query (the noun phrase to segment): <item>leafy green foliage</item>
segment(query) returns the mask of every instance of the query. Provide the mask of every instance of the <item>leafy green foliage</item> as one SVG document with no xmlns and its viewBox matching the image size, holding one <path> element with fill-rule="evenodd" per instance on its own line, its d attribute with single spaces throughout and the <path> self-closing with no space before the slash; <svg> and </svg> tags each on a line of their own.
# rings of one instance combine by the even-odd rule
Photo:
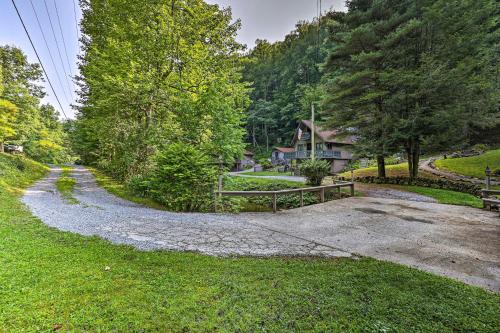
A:
<svg viewBox="0 0 500 333">
<path fill-rule="evenodd" d="M 305 176 L 308 184 L 314 186 L 319 186 L 322 182 L 325 177 L 329 175 L 330 171 L 330 164 L 325 160 L 313 159 L 315 160 L 306 160 L 302 162 L 299 166 L 301 175 Z"/>
<path fill-rule="evenodd" d="M 214 199 L 213 195 L 217 178 L 217 168 L 211 163 L 211 159 L 206 154 L 195 147 L 181 143 L 176 143 L 168 146 L 156 156 L 156 165 L 151 177 L 142 182 L 147 184 L 147 195 L 152 197 L 163 205 L 168 209 L 176 211 L 205 211 L 213 209 Z"/>
<path fill-rule="evenodd" d="M 236 177 L 226 177 L 224 180 L 224 190 L 243 191 L 274 191 L 304 187 L 305 185 L 298 182 L 286 181 L 273 179 Z M 238 203 L 243 211 L 267 211 L 272 210 L 272 198 L 268 196 L 263 196 L 261 197 L 249 197 L 241 198 Z M 286 209 L 300 207 L 300 196 L 297 194 L 291 194 L 289 195 L 282 195 L 278 196 L 277 203 L 278 207 Z M 318 202 L 317 196 L 312 193 L 304 193 L 304 205 L 310 205 Z"/>
<path fill-rule="evenodd" d="M 239 66 L 239 51 L 243 48 L 234 40 L 240 22 L 232 23 L 231 13 L 200 0 L 186 1 L 143 1 L 127 0 L 118 2 L 84 1 L 82 27 L 86 37 L 83 42 L 85 54 L 81 62 L 82 105 L 72 135 L 74 146 L 84 163 L 97 166 L 116 178 L 129 180 L 134 177 L 149 177 L 155 168 L 155 156 L 173 143 L 182 142 L 199 148 L 214 162 L 221 157 L 225 163 L 230 163 L 243 152 L 242 135 L 243 111 L 248 104 L 246 86 L 240 83 Z"/>
<path fill-rule="evenodd" d="M 265 40 L 258 40 L 256 47 L 247 55 L 243 74 L 244 80 L 250 82 L 252 86 L 251 97 L 251 104 L 248 110 L 247 129 L 248 140 L 254 147 L 269 150 L 272 145 L 288 145 L 297 126 L 297 120 L 308 118 L 310 114 L 311 102 L 316 102 L 322 99 L 323 91 L 319 85 L 322 76 L 320 68 L 326 57 L 331 46 L 331 42 L 328 38 L 328 25 L 334 22 L 334 13 L 329 13 L 322 17 L 321 27 L 318 32 L 318 21 L 310 22 L 301 22 L 297 24 L 295 30 L 286 36 L 284 41 L 270 43 Z"/>
<path fill-rule="evenodd" d="M 358 150 L 367 155 L 385 156 L 396 151 L 403 151 L 407 154 L 410 178 L 417 177 L 421 149 L 429 151 L 465 144 L 474 132 L 481 128 L 493 127 L 498 124 L 498 86 L 494 40 L 498 35 L 495 1 L 446 1 L 395 1 L 391 0 L 375 1 L 357 0 L 348 2 L 348 14 L 339 17 L 338 24 L 332 27 L 332 38 L 337 42 L 328 59 L 325 76 L 328 94 L 325 100 L 326 110 L 323 117 L 329 117 L 329 123 L 359 137 Z"/>
<path fill-rule="evenodd" d="M 18 48 L 7 46 L 0 46 L 0 145 L 6 141 L 23 146 L 26 154 L 38 161 L 55 164 L 69 162 L 72 158 L 68 143 L 67 136 L 59 119 L 59 115 L 51 105 L 40 105 L 40 100 L 44 95 L 42 88 L 38 85 L 42 78 L 42 74 L 38 64 L 30 64 L 25 54 Z"/>
</svg>

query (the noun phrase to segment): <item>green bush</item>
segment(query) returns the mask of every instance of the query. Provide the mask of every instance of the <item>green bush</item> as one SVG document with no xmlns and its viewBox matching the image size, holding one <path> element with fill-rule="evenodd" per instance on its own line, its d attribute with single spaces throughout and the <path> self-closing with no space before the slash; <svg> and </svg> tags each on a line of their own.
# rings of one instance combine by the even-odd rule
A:
<svg viewBox="0 0 500 333">
<path fill-rule="evenodd" d="M 323 160 L 306 160 L 300 164 L 300 173 L 305 176 L 308 184 L 314 186 L 319 186 L 327 175 L 329 175 L 330 169 L 330 165 L 327 161 Z"/>
<path fill-rule="evenodd" d="M 145 193 L 164 205 L 168 209 L 175 211 L 207 211 L 213 209 L 213 192 L 217 179 L 217 168 L 212 164 L 212 160 L 205 154 L 196 147 L 183 143 L 175 143 L 170 145 L 156 156 L 156 167 L 151 178 L 138 182 L 142 189 L 149 188 Z"/>
<path fill-rule="evenodd" d="M 258 160 L 258 164 L 260 164 L 262 166 L 263 170 L 269 170 L 273 168 L 273 166 L 271 162 L 267 159 L 263 159 L 265 158 Z"/>
<path fill-rule="evenodd" d="M 274 191 L 297 188 L 299 184 L 293 184 L 277 181 L 262 182 L 252 179 L 248 179 L 237 177 L 226 177 L 224 180 L 224 190 L 251 191 Z M 282 195 L 278 196 L 277 205 L 280 208 L 285 208 L 287 209 L 300 207 L 300 194 L 290 194 L 288 195 Z M 260 206 L 270 208 L 272 207 L 272 198 L 269 196 L 256 196 L 254 197 L 248 197 L 244 198 L 239 202 L 240 208 L 246 205 L 244 203 L 249 203 L 253 205 L 253 207 Z M 313 193 L 304 193 L 304 205 L 310 205 L 318 202 L 317 195 Z"/>
</svg>

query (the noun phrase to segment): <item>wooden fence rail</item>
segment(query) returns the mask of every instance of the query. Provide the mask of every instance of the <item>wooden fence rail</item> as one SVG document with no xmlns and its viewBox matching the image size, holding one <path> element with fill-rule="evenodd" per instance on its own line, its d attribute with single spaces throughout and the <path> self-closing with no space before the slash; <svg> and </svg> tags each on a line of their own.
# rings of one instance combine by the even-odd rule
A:
<svg viewBox="0 0 500 333">
<path fill-rule="evenodd" d="M 277 212 L 277 199 L 279 195 L 286 195 L 298 193 L 300 194 L 300 204 L 302 208 L 304 205 L 304 192 L 320 192 L 320 202 L 325 202 L 325 191 L 331 189 L 337 189 L 340 196 L 341 188 L 344 187 L 349 187 L 351 196 L 354 196 L 354 183 L 350 182 L 346 182 L 344 183 L 340 183 L 329 185 L 302 188 L 292 189 L 279 190 L 275 191 L 218 191 L 217 194 L 219 197 L 224 196 L 271 196 L 273 199 L 273 212 Z"/>
</svg>

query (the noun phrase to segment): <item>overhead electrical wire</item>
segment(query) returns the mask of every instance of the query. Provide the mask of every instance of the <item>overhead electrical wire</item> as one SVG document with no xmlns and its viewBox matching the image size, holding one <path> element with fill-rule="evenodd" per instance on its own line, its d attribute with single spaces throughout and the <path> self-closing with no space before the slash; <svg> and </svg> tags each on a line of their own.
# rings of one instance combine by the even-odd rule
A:
<svg viewBox="0 0 500 333">
<path fill-rule="evenodd" d="M 20 20 L 24 30 L 28 38 L 33 49 L 47 80 L 52 91 L 55 97 L 62 112 L 66 119 L 69 119 L 66 114 L 52 84 L 43 64 L 41 60 L 34 44 L 28 31 L 19 11 L 15 2 L 15 0 L 11 0 L 12 3 L 14 7 L 18 17 Z"/>
<path fill-rule="evenodd" d="M 74 15 L 75 25 L 78 41 L 77 45 L 78 44 L 79 46 L 80 38 L 80 34 L 78 22 L 77 15 L 76 4 L 75 0 L 73 0 L 73 7 Z"/>
<path fill-rule="evenodd" d="M 60 18 L 56 2 L 55 0 L 53 1 L 56 13 L 56 16 L 60 32 L 64 48 L 66 58 L 70 75 L 73 76 L 70 63 L 66 45 L 62 28 L 60 20 Z"/>
<path fill-rule="evenodd" d="M 68 77 L 68 74 L 64 65 L 64 61 L 63 61 L 61 52 L 59 46 L 58 40 L 57 39 L 52 21 L 46 0 L 43 0 L 47 14 L 49 21 L 49 25 L 50 25 L 53 36 L 56 43 L 56 46 L 61 64 L 66 78 Z M 65 82 L 66 82 L 71 95 L 73 96 L 71 87 L 66 79 Z"/>
<path fill-rule="evenodd" d="M 51 51 L 44 32 L 41 25 L 38 15 L 35 8 L 32 0 L 29 0 L 35 16 L 37 23 L 42 35 L 45 44 L 47 49 L 53 66 L 60 86 L 64 95 L 66 102 L 70 102 L 69 101 L 64 89 L 64 86 L 60 77 L 60 75 L 56 65 Z"/>
</svg>

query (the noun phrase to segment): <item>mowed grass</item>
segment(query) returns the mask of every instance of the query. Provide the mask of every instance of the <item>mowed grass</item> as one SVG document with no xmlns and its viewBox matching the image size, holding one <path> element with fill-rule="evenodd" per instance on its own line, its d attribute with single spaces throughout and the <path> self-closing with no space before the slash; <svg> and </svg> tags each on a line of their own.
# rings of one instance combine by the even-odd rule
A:
<svg viewBox="0 0 500 333">
<path fill-rule="evenodd" d="M 91 167 L 86 167 L 94 176 L 99 186 L 100 186 L 110 193 L 123 199 L 130 201 L 152 208 L 160 210 L 165 210 L 166 208 L 160 203 L 150 198 L 144 197 L 139 197 L 130 191 L 124 183 L 112 178 L 113 177 L 108 176 L 101 171 Z"/>
<path fill-rule="evenodd" d="M 402 190 L 419 194 L 427 196 L 436 199 L 438 203 L 455 205 L 468 206 L 476 208 L 482 208 L 482 200 L 470 194 L 448 190 L 417 186 L 405 185 L 387 185 L 387 186 L 395 189 Z"/>
<path fill-rule="evenodd" d="M 56 187 L 65 201 L 70 204 L 78 204 L 79 201 L 73 197 L 74 187 L 76 183 L 76 179 L 73 177 L 71 177 L 71 172 L 74 168 L 67 166 L 62 166 L 62 172 L 60 176 L 56 182 Z"/>
<path fill-rule="evenodd" d="M 409 173 L 408 172 L 408 165 L 407 162 L 393 165 L 386 165 L 386 177 L 408 177 Z M 377 167 L 370 167 L 366 168 L 354 170 L 354 177 L 375 177 L 378 175 L 378 171 Z M 419 177 L 430 178 L 438 178 L 430 173 L 419 171 Z M 350 179 L 351 177 L 351 172 L 350 171 L 339 174 L 339 176 L 344 177 Z"/>
<path fill-rule="evenodd" d="M 460 158 L 435 160 L 435 165 L 440 169 L 462 175 L 480 178 L 485 178 L 485 170 L 488 165 L 492 170 L 499 169 L 500 171 L 500 149 L 488 151 L 481 155 L 477 156 Z"/>
<path fill-rule="evenodd" d="M 243 175 L 256 176 L 292 176 L 292 174 L 291 172 L 287 172 L 269 171 L 261 171 L 257 172 L 251 171 L 244 171 L 246 172 L 242 173 Z"/>
<path fill-rule="evenodd" d="M 47 173 L 43 166 L 27 161 L 24 172 L 12 166 L 0 176 L 0 328 L 6 332 L 48 332 L 56 329 L 60 332 L 238 332 L 301 332 L 305 331 L 332 332 L 497 332 L 500 327 L 500 296 L 481 289 L 406 267 L 366 258 L 358 260 L 345 259 L 275 258 L 215 258 L 197 254 L 155 251 L 142 252 L 127 246 L 117 246 L 96 237 L 85 237 L 47 227 L 31 214 L 19 201 L 19 189 Z M 4 156 L 0 155 L 2 166 L 6 165 Z"/>
</svg>

